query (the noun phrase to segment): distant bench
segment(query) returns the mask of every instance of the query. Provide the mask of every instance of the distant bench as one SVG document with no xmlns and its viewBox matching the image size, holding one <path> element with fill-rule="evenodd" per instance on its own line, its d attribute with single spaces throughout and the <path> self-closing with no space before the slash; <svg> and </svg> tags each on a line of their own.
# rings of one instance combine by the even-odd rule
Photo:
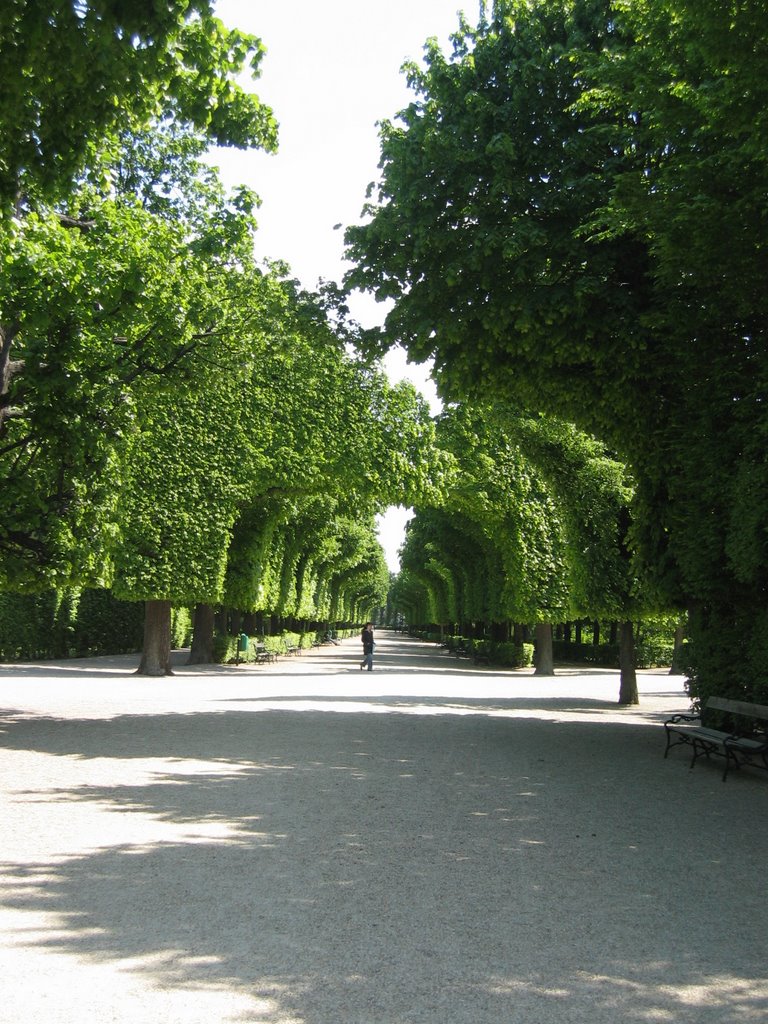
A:
<svg viewBox="0 0 768 1024">
<path fill-rule="evenodd" d="M 692 747 L 691 769 L 699 757 L 714 755 L 724 757 L 725 763 L 722 777 L 725 782 L 730 769 L 748 765 L 768 770 L 768 706 L 718 697 L 708 697 L 701 715 L 675 715 L 664 723 L 667 741 L 664 758 L 673 746 L 683 744 Z M 733 727 L 730 731 L 713 728 L 708 725 L 713 713 L 727 716 Z"/>
<path fill-rule="evenodd" d="M 254 659 L 257 664 L 269 663 L 277 661 L 277 656 L 274 652 L 267 649 L 265 645 L 260 644 L 254 646 Z"/>
<path fill-rule="evenodd" d="M 456 658 L 472 658 L 475 664 L 490 664 L 490 656 L 485 652 L 469 647 L 465 642 L 461 642 L 449 652 L 454 654 Z M 445 644 L 441 646 L 449 646 Z"/>
</svg>

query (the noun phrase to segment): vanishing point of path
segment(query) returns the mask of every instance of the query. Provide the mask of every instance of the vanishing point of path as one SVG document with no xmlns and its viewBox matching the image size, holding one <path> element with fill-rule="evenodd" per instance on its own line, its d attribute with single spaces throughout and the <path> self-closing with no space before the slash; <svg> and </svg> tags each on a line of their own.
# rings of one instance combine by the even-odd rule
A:
<svg viewBox="0 0 768 1024">
<path fill-rule="evenodd" d="M 663 717 L 688 707 L 680 677 L 640 672 L 641 705 L 618 709 L 616 672 L 564 670 L 552 678 L 475 666 L 413 639 L 379 635 L 373 673 L 359 672 L 360 644 L 356 638 L 266 667 L 178 668 L 173 678 L 147 679 L 134 676 L 135 657 L 0 667 L 0 1023 L 5 1024 L 595 1024 L 751 1024 L 768 1020 L 768 926 L 765 919 L 768 780 L 757 772 L 736 773 L 723 785 L 717 766 L 700 762 L 691 773 L 680 749 L 663 758 Z"/>
</svg>

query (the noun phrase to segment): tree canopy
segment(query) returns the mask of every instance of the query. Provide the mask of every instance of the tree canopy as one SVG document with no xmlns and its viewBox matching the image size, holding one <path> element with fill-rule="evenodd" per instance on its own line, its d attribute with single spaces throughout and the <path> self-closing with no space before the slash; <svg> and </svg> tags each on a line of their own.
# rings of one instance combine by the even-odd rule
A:
<svg viewBox="0 0 768 1024">
<path fill-rule="evenodd" d="M 212 0 L 99 0 L 56 0 L 44 4 L 34 0 L 5 0 L 0 11 L 0 60 L 7 71 L 0 82 L 0 213 L 6 213 L 25 198 L 65 199 L 72 181 L 84 169 L 102 165 L 105 144 L 122 126 L 136 129 L 164 119 L 188 125 L 219 145 L 276 147 L 277 127 L 272 111 L 238 83 L 238 75 L 247 70 L 256 75 L 265 49 L 257 37 L 226 28 L 213 14 Z"/>
<path fill-rule="evenodd" d="M 726 689 L 733 685 L 722 671 L 728 658 L 743 664 L 746 678 L 764 678 L 765 601 L 760 582 L 766 572 L 764 363 L 766 166 L 761 154 L 768 85 L 764 74 L 768 13 L 757 0 L 734 5 L 668 0 L 553 0 L 498 0 L 474 27 L 462 22 L 447 57 L 433 41 L 423 64 L 406 68 L 416 99 L 381 131 L 381 178 L 362 224 L 348 228 L 349 284 L 394 301 L 383 331 L 368 338 L 374 348 L 402 342 L 416 359 L 434 358 L 443 395 L 475 401 L 484 396 L 569 420 L 605 441 L 631 468 L 636 484 L 632 547 L 662 600 L 696 609 L 700 677 Z"/>
<path fill-rule="evenodd" d="M 427 407 L 409 385 L 391 386 L 378 368 L 346 353 L 353 329 L 331 320 L 326 297 L 302 292 L 280 264 L 261 266 L 254 257 L 255 195 L 243 187 L 227 196 L 212 169 L 201 161 L 207 138 L 186 124 L 122 125 L 59 201 L 39 196 L 16 210 L 0 238 L 7 273 L 0 283 L 2 346 L 0 413 L 0 579 L 5 590 L 108 586 L 120 597 L 159 606 L 150 629 L 161 639 L 141 665 L 154 674 L 168 669 L 167 623 L 171 605 L 219 604 L 232 599 L 241 612 L 265 611 L 282 615 L 361 614 L 367 602 L 384 603 L 389 578 L 374 527 L 374 515 L 391 502 L 409 502 L 435 484 L 434 431 Z"/>
</svg>

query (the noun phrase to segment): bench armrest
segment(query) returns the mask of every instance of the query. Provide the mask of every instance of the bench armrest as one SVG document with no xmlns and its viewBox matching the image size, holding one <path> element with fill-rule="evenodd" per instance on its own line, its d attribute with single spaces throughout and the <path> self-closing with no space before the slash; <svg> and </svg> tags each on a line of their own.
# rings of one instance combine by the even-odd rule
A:
<svg viewBox="0 0 768 1024">
<path fill-rule="evenodd" d="M 685 714 L 679 713 L 666 720 L 664 724 L 673 724 L 685 721 L 687 722 L 700 721 L 701 716 L 696 714 Z"/>
</svg>

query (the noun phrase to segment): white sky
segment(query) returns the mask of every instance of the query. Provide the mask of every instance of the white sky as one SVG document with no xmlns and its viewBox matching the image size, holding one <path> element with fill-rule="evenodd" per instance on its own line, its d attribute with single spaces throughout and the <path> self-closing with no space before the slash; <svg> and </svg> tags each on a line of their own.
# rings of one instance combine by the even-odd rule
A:
<svg viewBox="0 0 768 1024">
<path fill-rule="evenodd" d="M 217 15 L 228 25 L 259 35 L 267 49 L 254 90 L 273 108 L 281 128 L 277 155 L 221 149 L 215 158 L 227 185 L 246 183 L 262 197 L 256 248 L 260 257 L 285 260 L 304 285 L 312 289 L 320 278 L 340 281 L 344 272 L 342 231 L 333 227 L 359 222 L 368 183 L 378 177 L 379 142 L 376 121 L 391 118 L 413 98 L 399 69 L 407 58 L 420 61 L 426 39 L 435 35 L 446 50 L 450 35 L 458 26 L 458 12 L 463 9 L 471 22 L 477 20 L 478 0 L 324 0 L 272 0 L 217 0 Z M 384 366 L 391 380 L 410 379 L 437 409 L 435 390 L 425 367 L 407 365 L 402 351 L 387 356 Z M 406 510 L 394 508 L 380 520 L 380 538 L 392 571 L 398 568 L 396 551 L 402 541 Z M 382 322 L 383 309 L 368 296 L 360 296 L 350 303 L 354 317 L 366 327 Z"/>
</svg>

